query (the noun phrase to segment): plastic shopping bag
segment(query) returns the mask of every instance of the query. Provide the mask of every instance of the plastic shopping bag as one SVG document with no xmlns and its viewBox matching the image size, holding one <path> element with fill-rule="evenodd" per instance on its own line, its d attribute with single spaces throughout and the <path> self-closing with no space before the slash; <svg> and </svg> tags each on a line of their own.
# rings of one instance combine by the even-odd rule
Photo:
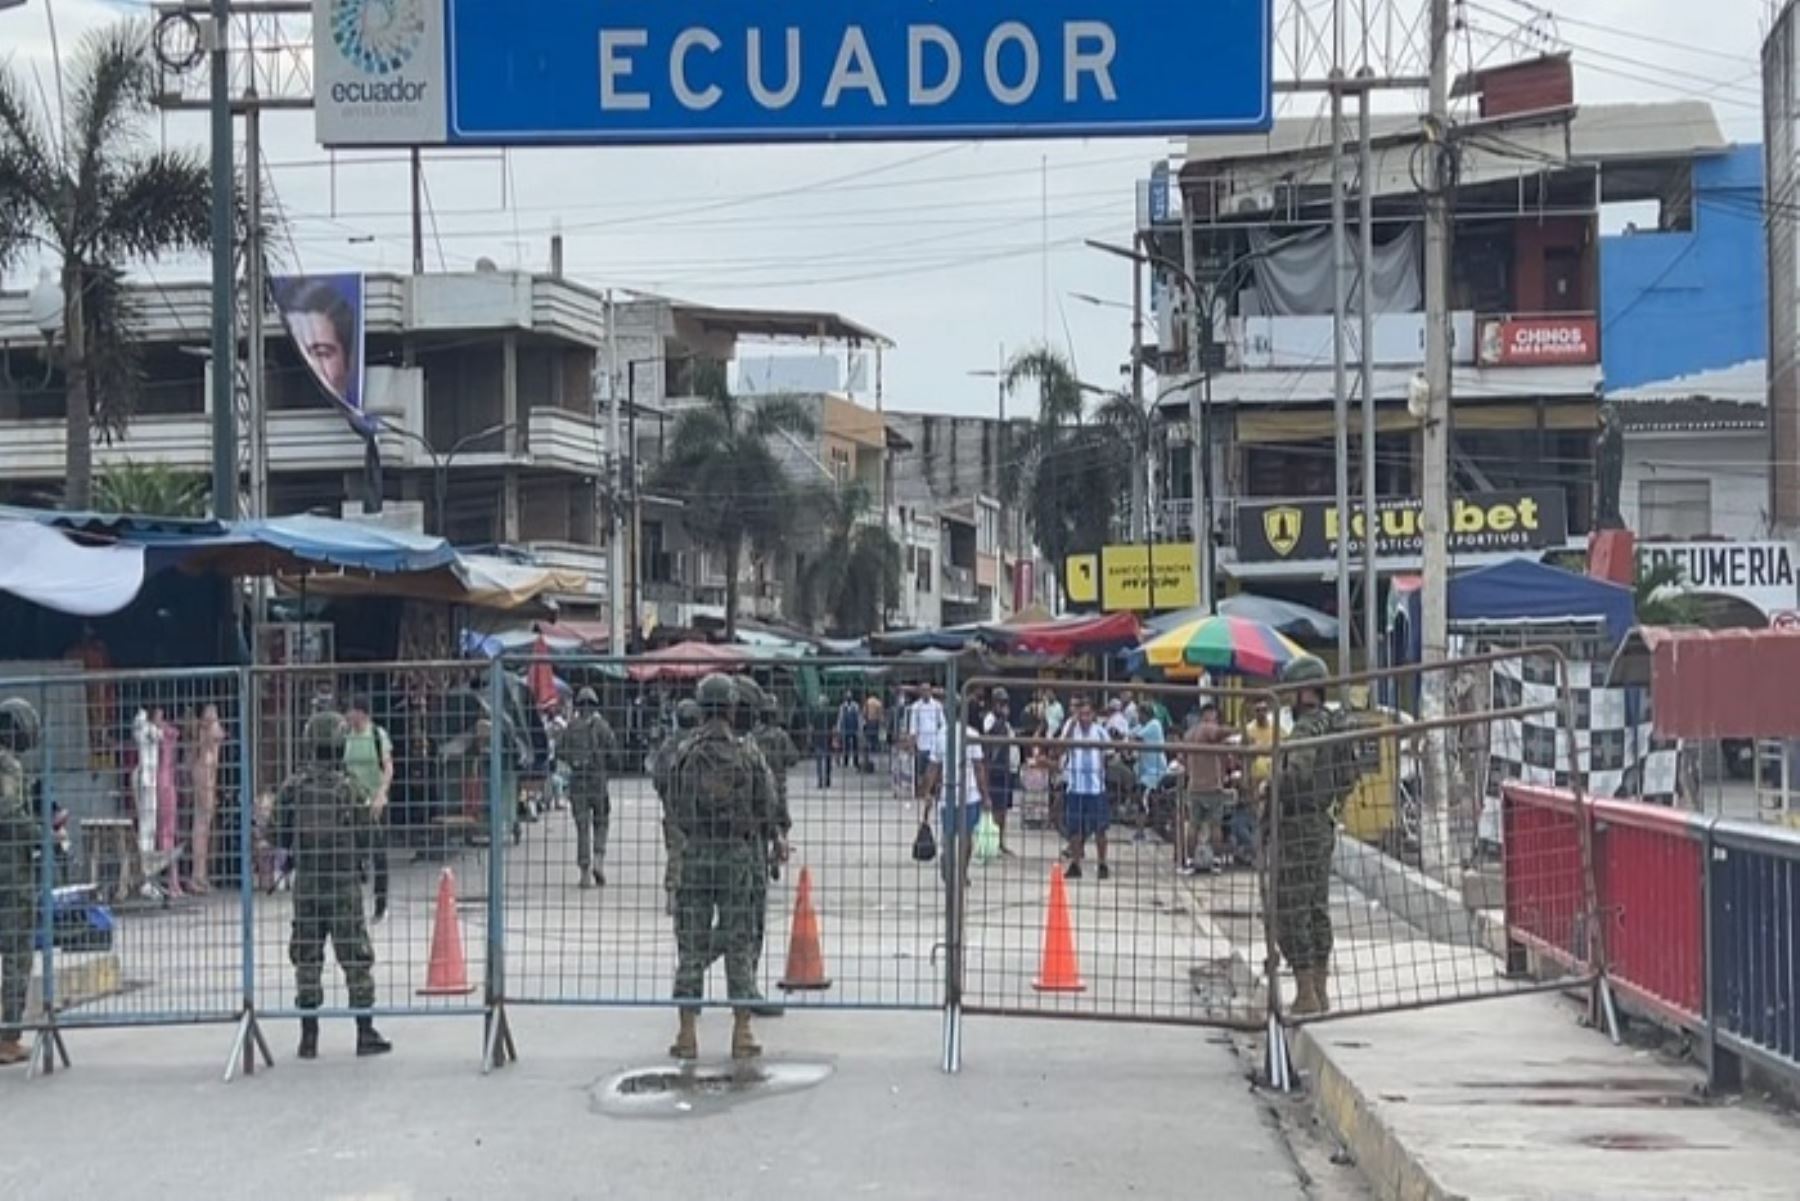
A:
<svg viewBox="0 0 1800 1201">
<path fill-rule="evenodd" d="M 973 854 L 976 860 L 983 863 L 989 863 L 999 858 L 1001 854 L 1000 830 L 992 815 L 984 812 L 980 818 L 974 834 Z"/>
</svg>

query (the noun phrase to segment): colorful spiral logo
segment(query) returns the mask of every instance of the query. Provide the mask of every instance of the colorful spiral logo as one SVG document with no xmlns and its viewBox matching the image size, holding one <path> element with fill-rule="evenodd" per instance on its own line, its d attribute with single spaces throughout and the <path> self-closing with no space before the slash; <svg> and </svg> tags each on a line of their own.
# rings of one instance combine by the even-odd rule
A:
<svg viewBox="0 0 1800 1201">
<path fill-rule="evenodd" d="M 334 0 L 331 12 L 331 30 L 334 43 L 345 58 L 366 74 L 376 76 L 390 75 L 404 68 L 420 49 L 426 32 L 424 0 Z"/>
</svg>

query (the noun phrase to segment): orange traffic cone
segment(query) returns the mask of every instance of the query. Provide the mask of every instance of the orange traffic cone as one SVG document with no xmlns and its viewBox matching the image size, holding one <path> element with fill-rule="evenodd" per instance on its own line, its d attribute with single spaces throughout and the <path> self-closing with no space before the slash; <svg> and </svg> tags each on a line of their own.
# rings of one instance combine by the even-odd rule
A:
<svg viewBox="0 0 1800 1201">
<path fill-rule="evenodd" d="M 419 990 L 420 996 L 463 996 L 474 992 L 474 987 L 469 981 L 461 931 L 456 910 L 456 892 L 454 875 L 450 867 L 444 867 L 440 877 L 426 987 Z"/>
<path fill-rule="evenodd" d="M 1048 992 L 1085 992 L 1086 984 L 1080 977 L 1063 874 L 1056 865 L 1051 868 L 1049 903 L 1038 976 L 1032 983 L 1035 990 Z"/>
<path fill-rule="evenodd" d="M 778 986 L 785 991 L 823 990 L 830 987 L 832 981 L 825 975 L 818 918 L 812 900 L 810 868 L 802 868 L 797 891 L 786 970 Z"/>
</svg>

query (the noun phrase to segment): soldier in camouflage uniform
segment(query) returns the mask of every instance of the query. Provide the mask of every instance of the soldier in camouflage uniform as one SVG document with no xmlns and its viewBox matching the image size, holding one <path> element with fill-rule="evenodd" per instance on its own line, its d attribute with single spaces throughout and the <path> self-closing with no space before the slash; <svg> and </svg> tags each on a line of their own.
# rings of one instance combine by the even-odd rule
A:
<svg viewBox="0 0 1800 1201">
<path fill-rule="evenodd" d="M 675 709 L 676 728 L 663 739 L 651 756 L 649 765 L 653 787 L 664 808 L 662 823 L 666 862 L 664 877 L 665 911 L 671 917 L 676 913 L 676 895 L 679 883 L 682 840 L 681 831 L 670 818 L 668 808 L 669 785 L 679 753 L 689 736 L 701 723 L 701 711 L 696 701 L 684 698 Z"/>
<path fill-rule="evenodd" d="M 1336 836 L 1335 807 L 1355 781 L 1355 751 L 1348 743 L 1283 750 L 1278 758 L 1279 805 L 1275 873 L 1275 915 L 1277 942 L 1296 977 L 1296 997 L 1290 1012 L 1297 1017 L 1329 1011 L 1329 959 L 1333 946 L 1329 893 Z M 1292 661 L 1281 673 L 1283 687 L 1300 686 L 1293 696 L 1294 726 L 1281 740 L 1285 743 L 1335 734 L 1349 727 L 1345 715 L 1326 710 L 1323 682 L 1329 677 L 1324 662 L 1308 655 Z"/>
<path fill-rule="evenodd" d="M 668 812 L 684 838 L 677 903 L 676 934 L 679 958 L 673 992 L 678 1001 L 698 1000 L 702 996 L 705 974 L 713 959 L 724 956 L 729 997 L 743 1004 L 756 999 L 755 916 L 765 907 L 768 877 L 765 847 L 781 844 L 771 777 L 759 754 L 735 735 L 730 724 L 738 695 L 730 678 L 715 673 L 702 681 L 696 694 L 705 722 L 682 746 L 669 781 Z M 697 1007 L 683 1006 L 672 1055 L 685 1061 L 697 1058 Z M 750 1008 L 740 1003 L 734 1010 L 733 1058 L 755 1058 L 761 1050 L 752 1036 Z"/>
<path fill-rule="evenodd" d="M 351 1009 L 368 1010 L 375 1004 L 374 954 L 364 915 L 357 868 L 371 845 L 372 817 L 369 801 L 342 768 L 345 722 L 336 712 L 322 712 L 309 719 L 304 732 L 312 760 L 284 783 L 277 796 L 279 841 L 294 862 L 293 917 L 290 957 L 296 971 L 298 1009 L 315 1012 L 324 1002 L 322 975 L 326 943 L 329 939 L 344 975 Z M 369 1014 L 357 1016 L 357 1056 L 380 1055 L 392 1047 L 377 1031 Z M 316 1059 L 318 1047 L 318 1019 L 303 1017 L 299 1058 Z"/>
<path fill-rule="evenodd" d="M 37 746 L 39 724 L 35 709 L 22 699 L 12 699 L 0 704 L 0 1067 L 25 1063 L 29 1057 L 20 1040 L 20 1027 L 24 1014 L 32 969 L 35 914 L 32 854 L 39 841 L 39 830 L 31 804 L 29 783 L 20 758 Z"/>
<path fill-rule="evenodd" d="M 606 854 L 610 821 L 610 798 L 608 788 L 608 766 L 619 745 L 613 731 L 599 711 L 598 697 L 591 688 L 582 688 L 576 699 L 576 715 L 559 741 L 557 754 L 570 768 L 569 789 L 571 810 L 577 833 L 577 858 L 580 888 L 585 889 L 606 883 L 602 867 Z"/>
<path fill-rule="evenodd" d="M 739 690 L 738 711 L 740 722 L 751 721 L 747 739 L 762 757 L 770 774 L 775 800 L 776 825 L 781 838 L 766 849 L 771 879 L 779 879 L 780 865 L 785 861 L 787 842 L 792 823 L 788 797 L 788 778 L 790 771 L 800 760 L 800 754 L 790 735 L 780 724 L 778 700 L 746 676 L 735 680 Z M 767 910 L 765 906 L 756 913 L 756 953 L 760 958 L 766 939 Z M 781 1005 L 758 1004 L 752 1007 L 752 1014 L 761 1017 L 781 1017 L 786 1011 Z"/>
</svg>

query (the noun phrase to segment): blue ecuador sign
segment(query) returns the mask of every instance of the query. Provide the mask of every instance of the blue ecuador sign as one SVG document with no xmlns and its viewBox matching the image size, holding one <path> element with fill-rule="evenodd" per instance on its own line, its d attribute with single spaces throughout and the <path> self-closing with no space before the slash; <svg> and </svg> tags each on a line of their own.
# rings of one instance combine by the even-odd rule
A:
<svg viewBox="0 0 1800 1201">
<path fill-rule="evenodd" d="M 486 144 L 735 142 L 1176 134 L 1262 130 L 1272 119 L 1272 0 L 765 0 L 443 0 L 446 112 L 443 141 Z M 395 0 L 431 22 L 437 0 Z M 434 49 L 438 37 L 421 28 L 418 43 Z M 368 0 L 329 0 L 343 7 L 365 7 Z M 433 104 L 428 85 L 417 99 Z"/>
</svg>

